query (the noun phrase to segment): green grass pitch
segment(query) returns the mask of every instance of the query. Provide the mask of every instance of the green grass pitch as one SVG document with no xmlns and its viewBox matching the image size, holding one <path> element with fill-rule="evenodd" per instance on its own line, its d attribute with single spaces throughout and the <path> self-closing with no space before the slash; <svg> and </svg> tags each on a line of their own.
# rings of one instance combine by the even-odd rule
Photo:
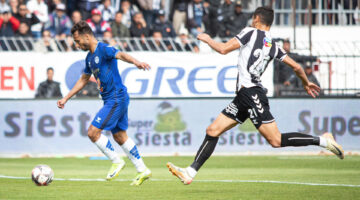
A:
<svg viewBox="0 0 360 200">
<path fill-rule="evenodd" d="M 116 180 L 109 182 L 92 180 L 105 178 L 107 171 L 110 166 L 110 160 L 90 160 L 86 158 L 35 158 L 13 159 L 0 159 L 0 199 L 128 199 L 284 199 L 288 200 L 321 199 L 360 199 L 360 156 L 347 156 L 344 160 L 340 160 L 333 156 L 212 156 L 199 172 L 195 180 L 191 185 L 185 186 L 175 177 L 168 172 L 165 164 L 169 161 L 181 166 L 185 166 L 191 163 L 193 157 L 145 157 L 144 160 L 153 173 L 152 180 L 144 182 L 140 187 L 130 186 L 130 179 L 135 177 L 136 171 L 128 159 L 125 168 Z M 40 187 L 31 182 L 31 169 L 38 164 L 47 164 L 54 170 L 55 178 L 74 179 L 84 179 L 81 181 L 55 180 L 48 186 Z M 14 179 L 4 178 L 4 176 L 27 177 L 30 179 Z M 277 183 L 265 182 L 260 181 L 278 181 Z"/>
</svg>

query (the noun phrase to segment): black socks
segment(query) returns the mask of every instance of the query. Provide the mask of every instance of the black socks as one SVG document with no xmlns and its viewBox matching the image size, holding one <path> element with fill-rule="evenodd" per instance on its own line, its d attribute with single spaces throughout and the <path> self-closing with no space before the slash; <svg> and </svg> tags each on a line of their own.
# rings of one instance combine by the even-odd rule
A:
<svg viewBox="0 0 360 200">
<path fill-rule="evenodd" d="M 281 134 L 281 147 L 292 146 L 302 146 L 315 145 L 319 145 L 320 141 L 319 137 L 316 137 L 309 135 L 301 133 L 293 132 L 295 133 L 287 133 Z"/>
<path fill-rule="evenodd" d="M 301 133 L 294 132 L 292 133 L 287 133 L 281 134 L 281 147 L 292 146 L 302 146 L 315 145 L 319 145 L 320 141 L 319 137 L 316 137 L 309 135 Z M 194 161 L 191 165 L 191 167 L 198 171 L 202 166 L 205 162 L 211 155 L 215 149 L 217 143 L 219 139 L 219 137 L 213 137 L 206 134 L 205 138 L 196 155 Z"/>
<path fill-rule="evenodd" d="M 213 137 L 206 134 L 206 136 L 196 155 L 194 162 L 191 165 L 191 167 L 198 171 L 208 158 L 210 157 L 214 150 L 218 141 L 219 137 Z"/>
</svg>

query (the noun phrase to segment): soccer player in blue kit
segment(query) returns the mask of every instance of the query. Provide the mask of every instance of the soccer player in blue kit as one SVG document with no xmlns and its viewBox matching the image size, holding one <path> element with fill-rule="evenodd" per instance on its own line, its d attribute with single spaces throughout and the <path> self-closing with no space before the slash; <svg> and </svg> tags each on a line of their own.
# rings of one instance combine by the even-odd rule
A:
<svg viewBox="0 0 360 200">
<path fill-rule="evenodd" d="M 128 127 L 128 111 L 129 97 L 127 92 L 127 88 L 123 85 L 117 66 L 118 59 L 130 63 L 134 64 L 138 69 L 149 70 L 150 66 L 146 63 L 140 62 L 131 56 L 112 47 L 104 43 L 98 42 L 88 24 L 84 21 L 80 21 L 73 26 L 71 30 L 72 35 L 77 47 L 85 51 L 89 51 L 85 61 L 86 66 L 82 75 L 70 92 L 62 99 L 57 102 L 57 106 L 62 109 L 68 100 L 83 88 L 88 82 L 92 74 L 93 74 L 97 82 L 100 93 L 104 102 L 104 105 L 97 114 L 91 124 L 88 130 L 88 137 L 113 163 L 107 175 L 107 180 L 111 180 L 117 177 L 122 168 L 125 166 L 125 162 L 115 151 L 110 141 L 105 135 L 101 134 L 102 130 L 111 130 L 114 140 L 119 144 L 136 168 L 138 173 L 131 185 L 141 185 L 146 180 L 151 177 L 151 171 L 147 168 L 142 159 L 133 140 L 127 136 L 126 131 Z"/>
</svg>

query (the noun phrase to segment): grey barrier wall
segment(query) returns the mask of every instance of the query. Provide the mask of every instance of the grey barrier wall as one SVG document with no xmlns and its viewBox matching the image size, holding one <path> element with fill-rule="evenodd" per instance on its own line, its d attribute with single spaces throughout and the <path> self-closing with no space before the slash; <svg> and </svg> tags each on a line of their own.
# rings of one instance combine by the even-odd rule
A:
<svg viewBox="0 0 360 200">
<path fill-rule="evenodd" d="M 99 150 L 90 141 L 87 137 L 87 128 L 102 105 L 101 100 L 70 100 L 63 111 L 56 107 L 56 100 L 0 100 L 0 156 L 53 156 L 57 155 L 74 156 L 100 154 Z M 128 135 L 133 138 L 141 152 L 145 155 L 194 155 L 202 141 L 204 137 L 206 128 L 217 115 L 231 102 L 231 98 L 205 99 L 177 99 L 131 99 L 129 110 L 129 124 Z M 359 111 L 360 100 L 350 99 L 270 99 L 271 110 L 281 132 L 287 132 L 300 131 L 308 134 L 319 135 L 327 131 L 331 131 L 346 151 L 360 151 L 360 115 Z M 237 126 L 222 135 L 215 152 L 217 154 L 230 154 L 297 153 L 295 152 L 317 153 L 323 150 L 317 147 L 303 148 L 289 148 L 273 149 L 248 120 L 243 125 Z M 121 149 L 114 144 L 116 151 L 122 153 Z M 112 133 L 104 132 L 110 138 Z"/>
</svg>

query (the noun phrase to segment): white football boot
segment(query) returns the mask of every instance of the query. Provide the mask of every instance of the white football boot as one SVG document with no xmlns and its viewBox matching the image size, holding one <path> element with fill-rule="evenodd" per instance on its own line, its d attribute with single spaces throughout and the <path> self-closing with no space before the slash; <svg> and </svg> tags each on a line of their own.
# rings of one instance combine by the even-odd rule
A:
<svg viewBox="0 0 360 200">
<path fill-rule="evenodd" d="M 182 181 L 184 185 L 189 185 L 193 180 L 193 178 L 191 178 L 186 169 L 187 168 L 181 168 L 176 166 L 170 162 L 169 163 L 168 161 L 167 166 L 172 174 L 177 177 Z"/>
<path fill-rule="evenodd" d="M 332 134 L 327 132 L 328 133 L 325 133 L 321 136 L 325 138 L 327 142 L 327 146 L 326 149 L 332 152 L 338 157 L 341 159 L 344 159 L 344 155 L 345 156 L 343 148 L 338 144 L 336 142 Z"/>
</svg>

